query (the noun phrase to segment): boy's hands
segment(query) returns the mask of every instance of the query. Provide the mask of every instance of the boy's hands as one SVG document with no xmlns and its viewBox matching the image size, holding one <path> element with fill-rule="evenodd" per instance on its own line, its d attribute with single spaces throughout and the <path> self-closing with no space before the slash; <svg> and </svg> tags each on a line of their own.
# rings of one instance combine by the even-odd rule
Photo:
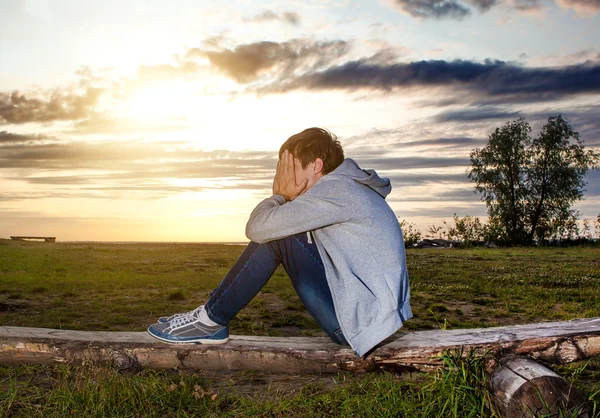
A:
<svg viewBox="0 0 600 418">
<path fill-rule="evenodd" d="M 300 185 L 296 184 L 294 156 L 286 150 L 282 154 L 281 158 L 278 163 L 276 172 L 273 183 L 273 194 L 277 194 L 283 196 L 288 201 L 294 200 L 298 196 L 305 192 L 308 184 L 308 179 L 304 179 Z"/>
</svg>

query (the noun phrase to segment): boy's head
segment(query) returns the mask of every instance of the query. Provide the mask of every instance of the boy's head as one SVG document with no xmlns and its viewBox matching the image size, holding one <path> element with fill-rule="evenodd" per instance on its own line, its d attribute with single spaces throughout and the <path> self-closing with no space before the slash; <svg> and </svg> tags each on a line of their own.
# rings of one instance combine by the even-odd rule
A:
<svg viewBox="0 0 600 418">
<path fill-rule="evenodd" d="M 279 151 L 280 160 L 283 152 L 286 149 L 301 163 L 302 169 L 306 169 L 307 165 L 314 162 L 319 158 L 322 162 L 322 174 L 325 175 L 336 169 L 344 161 L 344 155 L 342 147 L 336 136 L 325 129 L 315 127 L 306 129 L 303 131 L 290 137 L 281 147 Z"/>
</svg>

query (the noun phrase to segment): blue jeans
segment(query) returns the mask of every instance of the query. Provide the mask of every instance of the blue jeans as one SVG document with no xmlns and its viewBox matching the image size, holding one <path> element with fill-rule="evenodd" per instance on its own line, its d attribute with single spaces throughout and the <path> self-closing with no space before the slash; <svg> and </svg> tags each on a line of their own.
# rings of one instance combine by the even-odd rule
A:
<svg viewBox="0 0 600 418">
<path fill-rule="evenodd" d="M 310 243 L 306 233 L 296 235 L 262 244 L 251 242 L 217 288 L 211 294 L 205 308 L 210 319 L 219 324 L 225 326 L 250 302 L 269 280 L 279 265 L 283 264 L 295 290 L 305 307 L 319 325 L 334 342 L 344 345 L 348 344 L 341 331 L 335 312 L 332 297 L 327 282 L 324 267 L 314 241 Z"/>
</svg>

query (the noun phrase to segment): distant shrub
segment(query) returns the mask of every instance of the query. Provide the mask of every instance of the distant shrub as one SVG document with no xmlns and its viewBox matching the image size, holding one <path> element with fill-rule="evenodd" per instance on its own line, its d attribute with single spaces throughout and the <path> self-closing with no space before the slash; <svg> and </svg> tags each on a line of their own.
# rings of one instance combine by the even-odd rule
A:
<svg viewBox="0 0 600 418">
<path fill-rule="evenodd" d="M 421 232 L 416 228 L 415 224 L 403 220 L 399 223 L 404 237 L 405 247 L 411 247 L 420 241 L 422 236 Z"/>
</svg>

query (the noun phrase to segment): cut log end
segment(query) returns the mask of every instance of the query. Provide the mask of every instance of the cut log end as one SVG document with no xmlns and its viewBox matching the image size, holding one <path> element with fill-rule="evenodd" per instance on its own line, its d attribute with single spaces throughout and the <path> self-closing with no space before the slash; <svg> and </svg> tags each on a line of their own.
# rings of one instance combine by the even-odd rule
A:
<svg viewBox="0 0 600 418">
<path fill-rule="evenodd" d="M 493 373 L 490 380 L 490 387 L 496 405 L 504 417 L 570 416 L 585 417 L 587 413 L 585 399 L 581 393 L 564 379 L 546 367 L 530 359 L 521 357 L 508 357 L 500 360 L 500 365 Z"/>
</svg>

